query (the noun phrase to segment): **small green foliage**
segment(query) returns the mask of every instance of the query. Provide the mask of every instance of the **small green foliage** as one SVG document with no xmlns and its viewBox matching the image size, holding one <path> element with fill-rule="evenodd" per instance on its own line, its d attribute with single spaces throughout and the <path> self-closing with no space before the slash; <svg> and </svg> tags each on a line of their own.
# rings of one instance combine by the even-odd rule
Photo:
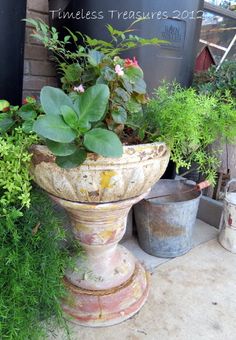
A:
<svg viewBox="0 0 236 340">
<path fill-rule="evenodd" d="M 21 128 L 16 128 L 12 134 L 0 136 L 0 216 L 6 214 L 8 207 L 12 204 L 19 207 L 29 207 L 30 201 L 30 193 L 31 187 L 29 170 L 31 157 L 27 150 L 32 144 L 37 141 L 37 137 L 32 135 L 26 135 Z"/>
<path fill-rule="evenodd" d="M 165 44 L 167 41 L 156 38 L 146 39 L 130 33 L 135 32 L 134 26 L 139 20 L 132 23 L 126 30 L 122 31 L 115 29 L 111 25 L 107 25 L 107 30 L 111 38 L 110 42 L 92 38 L 87 35 L 84 35 L 80 32 L 71 32 L 68 28 L 69 35 L 62 40 L 59 39 L 59 35 L 55 27 L 50 28 L 48 25 L 41 20 L 29 19 L 24 20 L 35 28 L 35 32 L 31 35 L 45 45 L 48 49 L 52 51 L 62 60 L 76 60 L 87 55 L 88 49 L 93 51 L 89 53 L 90 62 L 95 66 L 101 62 L 102 58 L 102 54 L 112 58 L 113 57 L 127 50 L 141 46 Z M 74 53 L 69 47 L 73 42 L 76 47 L 76 51 Z M 85 46 L 78 45 L 78 41 L 82 38 Z"/>
</svg>

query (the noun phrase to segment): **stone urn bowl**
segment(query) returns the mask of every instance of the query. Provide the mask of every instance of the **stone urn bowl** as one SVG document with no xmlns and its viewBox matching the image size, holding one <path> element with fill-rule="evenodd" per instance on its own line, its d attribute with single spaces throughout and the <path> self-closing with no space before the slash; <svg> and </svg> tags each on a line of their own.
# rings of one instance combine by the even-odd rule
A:
<svg viewBox="0 0 236 340">
<path fill-rule="evenodd" d="M 131 207 L 146 196 L 150 189 L 163 174 L 168 164 L 170 153 L 165 144 L 160 142 L 123 147 L 123 155 L 119 158 L 105 158 L 95 154 L 89 153 L 84 163 L 80 167 L 69 169 L 62 169 L 55 162 L 55 157 L 46 146 L 38 145 L 31 146 L 32 158 L 31 172 L 35 182 L 49 194 L 51 198 L 69 213 L 71 229 L 75 238 L 85 248 L 85 256 L 76 260 L 77 267 L 74 271 L 68 270 L 65 274 L 64 282 L 68 290 L 68 295 L 62 303 L 64 311 L 70 316 L 70 320 L 81 325 L 96 327 L 116 324 L 134 315 L 142 306 L 147 299 L 149 288 L 149 277 L 147 272 L 135 257 L 124 247 L 118 244 L 125 232 L 128 213 Z"/>
</svg>

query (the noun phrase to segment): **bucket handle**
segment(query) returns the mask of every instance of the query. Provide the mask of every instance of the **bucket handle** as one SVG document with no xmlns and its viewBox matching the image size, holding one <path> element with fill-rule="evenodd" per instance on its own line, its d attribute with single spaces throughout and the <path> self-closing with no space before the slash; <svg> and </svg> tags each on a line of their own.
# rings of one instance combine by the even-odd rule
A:
<svg viewBox="0 0 236 340">
<path fill-rule="evenodd" d="M 147 201 L 154 199 L 166 197 L 179 195 L 180 194 L 178 193 L 183 194 L 195 191 L 200 191 L 210 186 L 212 184 L 207 180 L 197 184 L 190 189 L 189 189 L 175 193 L 168 194 L 156 196 L 146 198 Z M 188 180 L 184 180 L 183 182 L 188 182 Z"/>
</svg>

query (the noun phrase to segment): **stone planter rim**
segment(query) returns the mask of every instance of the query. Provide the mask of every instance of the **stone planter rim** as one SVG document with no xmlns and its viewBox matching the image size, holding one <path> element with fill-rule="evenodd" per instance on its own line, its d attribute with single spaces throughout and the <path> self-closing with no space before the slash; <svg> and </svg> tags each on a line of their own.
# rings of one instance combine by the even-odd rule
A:
<svg viewBox="0 0 236 340">
<path fill-rule="evenodd" d="M 94 153 L 89 153 L 85 162 L 78 167 L 67 169 L 60 168 L 55 162 L 55 157 L 49 149 L 44 145 L 32 145 L 30 151 L 33 153 L 31 171 L 35 181 L 46 191 L 54 196 L 73 202 L 104 203 L 114 202 L 127 199 L 138 196 L 143 193 L 147 192 L 150 187 L 154 185 L 164 172 L 168 163 L 170 152 L 165 143 L 161 142 L 155 142 L 153 143 L 130 145 L 124 146 L 124 151 L 122 156 L 118 158 L 106 158 Z"/>
</svg>

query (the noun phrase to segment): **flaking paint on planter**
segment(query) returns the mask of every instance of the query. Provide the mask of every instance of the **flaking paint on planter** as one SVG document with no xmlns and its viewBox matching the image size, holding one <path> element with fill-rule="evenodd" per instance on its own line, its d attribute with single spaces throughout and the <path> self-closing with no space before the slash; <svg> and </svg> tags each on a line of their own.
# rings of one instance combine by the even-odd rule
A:
<svg viewBox="0 0 236 340">
<path fill-rule="evenodd" d="M 149 275 L 143 267 L 126 248 L 118 244 L 125 232 L 129 210 L 133 205 L 146 196 L 151 187 L 161 176 L 164 172 L 169 159 L 169 151 L 164 143 L 155 143 L 146 145 L 137 145 L 130 147 L 124 147 L 124 155 L 118 159 L 101 157 L 93 154 L 88 154 L 87 160 L 78 168 L 66 170 L 59 168 L 55 162 L 55 158 L 45 146 L 36 146 L 32 147 L 33 159 L 31 171 L 36 182 L 49 193 L 53 200 L 63 207 L 69 213 L 71 224 L 71 230 L 76 240 L 78 240 L 84 249 L 86 256 L 78 258 L 76 262 L 77 270 L 67 270 L 65 277 L 65 284 L 69 293 L 67 299 L 63 303 L 63 310 L 71 317 L 73 322 L 88 326 L 97 327 L 112 325 L 127 319 L 138 312 L 147 299 L 149 288 Z"/>
<path fill-rule="evenodd" d="M 119 158 L 106 158 L 96 155 L 88 154 L 86 161 L 79 167 L 71 169 L 63 169 L 56 165 L 54 156 L 45 146 L 39 145 L 32 146 L 33 157 L 31 171 L 36 182 L 46 191 L 51 194 L 71 201 L 82 202 L 109 202 L 122 200 L 137 196 L 147 191 L 160 177 L 163 173 L 169 161 L 169 151 L 164 143 L 152 143 L 123 147 L 123 155 Z"/>
</svg>

